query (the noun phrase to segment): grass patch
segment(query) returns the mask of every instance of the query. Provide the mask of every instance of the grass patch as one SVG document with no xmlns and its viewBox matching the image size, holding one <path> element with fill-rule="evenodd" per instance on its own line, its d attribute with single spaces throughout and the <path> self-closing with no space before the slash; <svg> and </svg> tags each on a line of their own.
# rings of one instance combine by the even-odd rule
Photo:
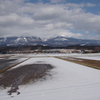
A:
<svg viewBox="0 0 100 100">
<path fill-rule="evenodd" d="M 54 57 L 57 58 L 61 59 L 67 61 L 68 61 L 79 64 L 87 66 L 93 68 L 100 70 L 100 61 L 87 59 L 78 58 L 70 57 Z"/>
<path fill-rule="evenodd" d="M 51 76 L 50 72 L 49 74 L 48 71 L 54 67 L 49 64 L 29 64 L 31 65 L 26 65 L 18 67 L 17 68 L 6 71 L 3 73 L 2 72 L 2 76 L 4 77 L 0 78 L 0 85 L 2 88 L 11 87 L 11 88 L 8 92 L 10 96 L 13 92 L 17 92 L 17 94 L 19 94 L 21 93 L 16 90 L 20 89 L 17 87 L 20 85 L 25 85 L 29 83 L 29 82 L 33 82 L 33 83 L 39 79 L 43 78 L 41 79 L 46 80 L 46 77 L 44 76 L 48 75 Z"/>
</svg>

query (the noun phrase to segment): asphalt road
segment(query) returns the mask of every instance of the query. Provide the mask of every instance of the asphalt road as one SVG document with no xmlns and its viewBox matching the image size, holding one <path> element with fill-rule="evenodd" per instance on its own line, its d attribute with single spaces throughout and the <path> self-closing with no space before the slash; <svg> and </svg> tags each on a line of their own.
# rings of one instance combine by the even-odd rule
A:
<svg viewBox="0 0 100 100">
<path fill-rule="evenodd" d="M 18 60 L 16 59 L 0 59 L 0 70 L 2 70 L 11 66 L 18 62 Z"/>
</svg>

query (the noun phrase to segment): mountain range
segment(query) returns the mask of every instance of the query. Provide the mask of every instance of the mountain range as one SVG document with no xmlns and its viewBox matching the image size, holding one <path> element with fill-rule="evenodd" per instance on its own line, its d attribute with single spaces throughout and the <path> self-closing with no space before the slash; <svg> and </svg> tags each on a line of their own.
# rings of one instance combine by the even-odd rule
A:
<svg viewBox="0 0 100 100">
<path fill-rule="evenodd" d="M 39 37 L 30 36 L 26 36 L 26 37 L 21 36 L 19 37 L 1 37 L 0 40 L 0 46 L 6 47 L 7 46 L 24 46 L 37 45 L 50 46 L 54 46 L 58 47 L 61 46 L 62 47 L 72 45 L 79 45 L 84 46 L 84 45 L 88 46 L 93 45 L 91 46 L 96 45 L 100 45 L 100 40 L 92 40 L 82 39 L 70 38 L 62 36 L 59 36 L 47 39 L 43 39 Z"/>
</svg>

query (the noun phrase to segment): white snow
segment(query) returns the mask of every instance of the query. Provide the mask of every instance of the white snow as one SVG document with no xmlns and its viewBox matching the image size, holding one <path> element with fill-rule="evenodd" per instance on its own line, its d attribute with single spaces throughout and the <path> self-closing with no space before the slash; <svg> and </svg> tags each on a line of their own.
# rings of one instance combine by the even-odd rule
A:
<svg viewBox="0 0 100 100">
<path fill-rule="evenodd" d="M 96 60 L 100 60 L 100 53 L 95 53 L 91 54 L 78 54 L 72 55 L 73 54 L 69 55 L 72 57 L 85 59 Z"/>
<path fill-rule="evenodd" d="M 96 69 L 91 68 L 81 65 L 77 64 L 62 60 L 52 57 L 48 57 L 44 55 L 44 57 L 41 55 L 36 56 L 38 57 L 31 58 L 25 62 L 21 63 L 22 64 L 15 66 L 17 67 L 21 65 L 36 63 L 39 61 L 50 64 L 54 66 L 54 69 L 50 70 L 50 74 L 51 72 L 52 76 L 46 76 L 46 80 L 40 80 L 34 83 L 31 83 L 25 86 L 26 85 L 18 87 L 21 88 L 18 90 L 22 93 L 20 95 L 12 94 L 14 97 L 7 95 L 7 90 L 10 88 L 8 88 L 4 90 L 0 90 L 0 100 L 100 100 L 100 71 Z M 28 56 L 29 58 L 29 55 Z"/>
<path fill-rule="evenodd" d="M 53 40 L 60 41 L 62 41 L 69 40 L 67 39 L 63 37 L 64 38 L 57 38 Z"/>
<path fill-rule="evenodd" d="M 16 43 L 22 41 L 28 42 L 26 41 L 28 40 L 24 37 L 18 37 L 15 41 Z"/>
<path fill-rule="evenodd" d="M 27 38 L 24 37 L 25 42 L 27 42 Z"/>
<path fill-rule="evenodd" d="M 98 57 L 76 57 L 79 58 L 85 59 L 96 60 L 100 60 L 100 56 Z"/>
<path fill-rule="evenodd" d="M 20 37 L 15 40 L 16 43 L 20 41 L 22 39 Z"/>
</svg>

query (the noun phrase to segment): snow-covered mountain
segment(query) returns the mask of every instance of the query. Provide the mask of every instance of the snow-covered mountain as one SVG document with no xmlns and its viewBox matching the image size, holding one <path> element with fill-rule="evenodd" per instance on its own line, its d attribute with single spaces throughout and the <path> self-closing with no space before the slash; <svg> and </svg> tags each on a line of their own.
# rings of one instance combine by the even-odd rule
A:
<svg viewBox="0 0 100 100">
<path fill-rule="evenodd" d="M 0 38 L 0 46 L 21 46 L 28 45 L 32 45 L 37 44 L 35 45 L 41 44 L 42 40 L 41 38 L 35 37 L 24 37 L 20 36 L 22 37 L 9 37 L 3 38 L 5 37 Z"/>
<path fill-rule="evenodd" d="M 47 40 L 48 45 L 57 46 L 62 46 L 75 45 L 100 45 L 100 40 L 91 40 L 81 39 L 71 38 L 60 36 L 56 36 L 58 37 L 51 38 Z"/>
<path fill-rule="evenodd" d="M 60 36 L 55 37 L 47 39 L 42 39 L 38 37 L 32 37 L 34 36 L 30 37 L 26 37 L 20 36 L 22 37 L 5 37 L 7 38 L 4 37 L 0 38 L 0 46 L 19 46 L 34 45 L 40 45 L 55 46 L 61 46 L 76 45 L 100 45 L 100 40 L 87 40 L 83 39 L 85 40 L 81 39 L 71 38 Z"/>
</svg>

